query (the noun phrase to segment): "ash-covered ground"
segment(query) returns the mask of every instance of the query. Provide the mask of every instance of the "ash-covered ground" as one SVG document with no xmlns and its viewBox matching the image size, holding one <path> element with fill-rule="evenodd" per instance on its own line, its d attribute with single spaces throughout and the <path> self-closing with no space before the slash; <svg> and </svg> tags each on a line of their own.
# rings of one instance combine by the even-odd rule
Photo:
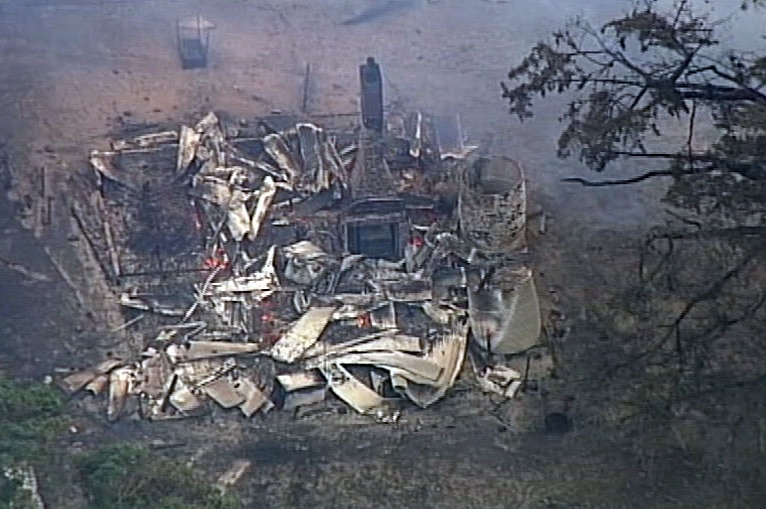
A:
<svg viewBox="0 0 766 509">
<path fill-rule="evenodd" d="M 531 254 L 543 288 L 545 309 L 574 324 L 587 300 L 619 287 L 630 240 L 662 217 L 654 203 L 661 189 L 591 191 L 559 184 L 559 178 L 583 172 L 576 164 L 555 159 L 556 105 L 545 105 L 531 121 L 520 124 L 509 116 L 500 95 L 500 81 L 535 41 L 576 13 L 604 19 L 623 7 L 612 1 L 493 2 L 478 0 L 411 1 L 379 16 L 343 24 L 375 4 L 372 0 L 309 1 L 305 0 L 202 1 L 143 0 L 63 1 L 21 0 L 0 5 L 0 146 L 11 162 L 2 182 L 9 198 L 0 200 L 3 237 L 0 247 L 0 333 L 0 369 L 12 375 L 40 379 L 60 368 L 83 366 L 142 338 L 119 328 L 125 319 L 84 239 L 78 235 L 70 213 L 69 190 L 81 177 L 90 149 L 106 149 L 111 134 L 141 127 L 192 122 L 202 112 L 214 110 L 250 118 L 278 110 L 289 112 L 302 108 L 304 70 L 312 66 L 307 108 L 314 115 L 358 112 L 358 65 L 371 54 L 384 66 L 386 105 L 461 114 L 469 138 L 489 152 L 510 155 L 525 165 L 530 186 L 530 210 L 544 210 L 549 221 L 544 236 L 531 227 Z M 545 501 L 566 498 L 568 493 L 587 493 L 598 507 L 662 507 L 669 499 L 658 494 L 662 488 L 637 465 L 626 463 L 620 452 L 601 447 L 585 422 L 563 438 L 543 434 L 541 402 L 523 398 L 499 404 L 473 388 L 465 375 L 445 400 L 425 411 L 410 411 L 395 425 L 378 425 L 352 415 L 320 412 L 298 420 L 291 415 L 271 416 L 248 423 L 236 416 L 217 414 L 199 421 L 155 423 L 129 421 L 108 425 L 93 417 L 100 410 L 79 399 L 70 404 L 80 422 L 71 443 L 80 448 L 112 437 L 183 444 L 174 453 L 209 468 L 212 480 L 236 459 L 250 459 L 252 466 L 236 487 L 251 507 L 545 507 Z M 175 46 L 175 19 L 199 14 L 214 22 L 209 68 L 182 71 Z M 573 328 L 563 353 L 590 339 L 590 330 Z M 78 507 L 76 498 L 59 497 L 50 507 Z"/>
</svg>

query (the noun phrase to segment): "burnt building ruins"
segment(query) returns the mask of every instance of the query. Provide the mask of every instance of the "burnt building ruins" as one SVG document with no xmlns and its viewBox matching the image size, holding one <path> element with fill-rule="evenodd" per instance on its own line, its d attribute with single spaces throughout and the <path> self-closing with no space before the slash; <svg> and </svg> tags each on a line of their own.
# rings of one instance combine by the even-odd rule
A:
<svg viewBox="0 0 766 509">
<path fill-rule="evenodd" d="M 195 124 L 113 141 L 111 150 L 91 152 L 92 182 L 71 211 L 126 311 L 126 324 L 144 335 L 142 348 L 126 358 L 112 357 L 91 368 L 66 375 L 60 382 L 67 391 L 103 395 L 110 421 L 134 412 L 147 419 L 180 418 L 209 412 L 212 401 L 222 408 L 237 408 L 245 416 L 333 401 L 385 422 L 394 421 L 409 403 L 425 409 L 444 397 L 470 360 L 479 388 L 510 398 L 545 377 L 551 366 L 540 343 L 541 317 L 532 269 L 525 265 L 526 192 L 522 166 L 507 157 L 474 157 L 462 138 L 459 117 L 435 117 L 419 112 L 384 112 L 380 64 L 370 57 L 360 68 L 361 119 L 355 129 L 312 123 L 311 119 L 277 115 L 250 121 L 233 121 L 211 112 Z"/>
</svg>

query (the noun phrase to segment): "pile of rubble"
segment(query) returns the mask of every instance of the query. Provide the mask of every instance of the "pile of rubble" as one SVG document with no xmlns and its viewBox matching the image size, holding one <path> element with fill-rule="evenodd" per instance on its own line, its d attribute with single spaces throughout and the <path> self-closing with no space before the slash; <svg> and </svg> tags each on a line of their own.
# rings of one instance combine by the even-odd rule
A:
<svg viewBox="0 0 766 509">
<path fill-rule="evenodd" d="M 135 359 L 110 358 L 95 367 L 65 376 L 61 385 L 72 394 L 83 390 L 108 396 L 108 419 L 115 420 L 135 409 L 146 419 L 180 418 L 207 412 L 210 400 L 225 408 L 237 408 L 247 417 L 274 409 L 288 409 L 323 401 L 331 394 L 358 412 L 386 421 L 395 420 L 407 400 L 424 409 L 440 400 L 455 383 L 469 351 L 481 388 L 512 398 L 528 381 L 523 372 L 503 363 L 510 356 L 524 356 L 539 343 L 541 318 L 532 270 L 524 264 L 526 204 L 523 170 L 508 158 L 469 158 L 460 133 L 459 118 L 388 114 L 386 129 L 335 130 L 278 116 L 261 120 L 255 124 L 223 121 L 212 112 L 194 125 L 113 142 L 111 151 L 93 151 L 90 159 L 95 178 L 92 196 L 74 206 L 72 212 L 111 281 L 121 290 L 120 301 L 135 323 L 151 313 L 160 317 L 142 353 Z M 136 261 L 155 259 L 150 269 Z M 175 290 L 167 292 L 169 277 Z"/>
</svg>

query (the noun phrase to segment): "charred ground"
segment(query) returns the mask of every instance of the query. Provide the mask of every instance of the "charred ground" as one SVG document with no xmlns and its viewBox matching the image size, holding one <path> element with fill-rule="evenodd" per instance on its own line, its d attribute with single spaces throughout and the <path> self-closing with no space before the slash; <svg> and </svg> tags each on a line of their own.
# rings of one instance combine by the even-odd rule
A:
<svg viewBox="0 0 766 509">
<path fill-rule="evenodd" d="M 210 109 L 246 116 L 299 108 L 305 61 L 314 62 L 315 78 L 311 107 L 318 112 L 356 112 L 356 71 L 360 58 L 375 53 L 390 72 L 390 99 L 412 106 L 462 111 L 473 138 L 523 161 L 530 170 L 531 203 L 539 203 L 548 216 L 547 233 L 531 238 L 532 254 L 542 284 L 553 295 L 545 307 L 553 316 L 548 328 L 562 367 L 562 391 L 574 396 L 575 433 L 555 439 L 542 434 L 540 402 L 525 399 L 498 404 L 479 394 L 463 376 L 449 398 L 426 412 L 410 412 L 396 427 L 371 425 L 354 417 L 320 414 L 296 421 L 289 414 L 250 424 L 223 415 L 196 422 L 106 424 L 92 416 L 100 410 L 77 398 L 70 403 L 78 432 L 65 441 L 72 451 L 114 439 L 184 445 L 170 452 L 181 460 L 194 458 L 216 478 L 235 459 L 250 459 L 254 465 L 240 485 L 249 507 L 573 507 L 567 501 L 582 501 L 584 507 L 706 507 L 728 500 L 721 491 L 700 489 L 699 458 L 675 443 L 664 457 L 641 436 L 611 417 L 602 390 L 591 383 L 614 350 L 585 347 L 605 335 L 601 315 L 615 307 L 614 297 L 634 284 L 638 239 L 658 215 L 647 203 L 658 191 L 590 194 L 578 189 L 559 190 L 550 185 L 569 168 L 549 154 L 551 134 L 541 121 L 504 137 L 509 125 L 496 87 L 509 65 L 539 34 L 522 39 L 508 32 L 509 6 L 475 1 L 475 23 L 465 22 L 463 2 L 438 2 L 381 18 L 378 24 L 341 26 L 351 10 L 363 10 L 363 1 L 319 8 L 314 2 L 183 3 L 160 1 L 140 4 L 157 9 L 151 18 L 130 2 L 76 3 L 21 2 L 3 5 L 0 17 L 3 52 L 0 87 L 5 106 L 2 136 L 12 162 L 6 188 L 13 201 L 3 201 L 2 308 L 3 334 L 0 368 L 10 375 L 39 379 L 59 367 L 83 366 L 144 339 L 123 331 L 113 332 L 124 321 L 85 239 L 77 236 L 67 197 L 87 165 L 87 152 L 114 132 L 151 124 L 176 125 Z M 181 72 L 170 32 L 177 16 L 199 13 L 217 21 L 210 70 Z M 51 507 L 80 507 L 76 488 L 42 489 Z M 40 167 L 47 168 L 46 190 L 40 191 Z M 458 42 L 443 36 L 456 29 L 465 32 Z M 392 31 L 398 36 L 381 43 L 379 34 Z M 435 86 L 445 89 L 434 97 Z"/>
</svg>

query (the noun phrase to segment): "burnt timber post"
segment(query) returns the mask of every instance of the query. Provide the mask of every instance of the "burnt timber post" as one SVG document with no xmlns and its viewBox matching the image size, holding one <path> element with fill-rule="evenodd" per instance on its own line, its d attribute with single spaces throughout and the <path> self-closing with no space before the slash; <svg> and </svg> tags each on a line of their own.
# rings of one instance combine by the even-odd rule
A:
<svg viewBox="0 0 766 509">
<path fill-rule="evenodd" d="M 360 66 L 361 100 L 361 105 L 362 123 L 365 128 L 370 129 L 378 133 L 383 133 L 383 106 L 382 83 L 382 76 L 379 64 L 375 61 L 373 57 L 368 57 L 365 64 Z"/>
</svg>

